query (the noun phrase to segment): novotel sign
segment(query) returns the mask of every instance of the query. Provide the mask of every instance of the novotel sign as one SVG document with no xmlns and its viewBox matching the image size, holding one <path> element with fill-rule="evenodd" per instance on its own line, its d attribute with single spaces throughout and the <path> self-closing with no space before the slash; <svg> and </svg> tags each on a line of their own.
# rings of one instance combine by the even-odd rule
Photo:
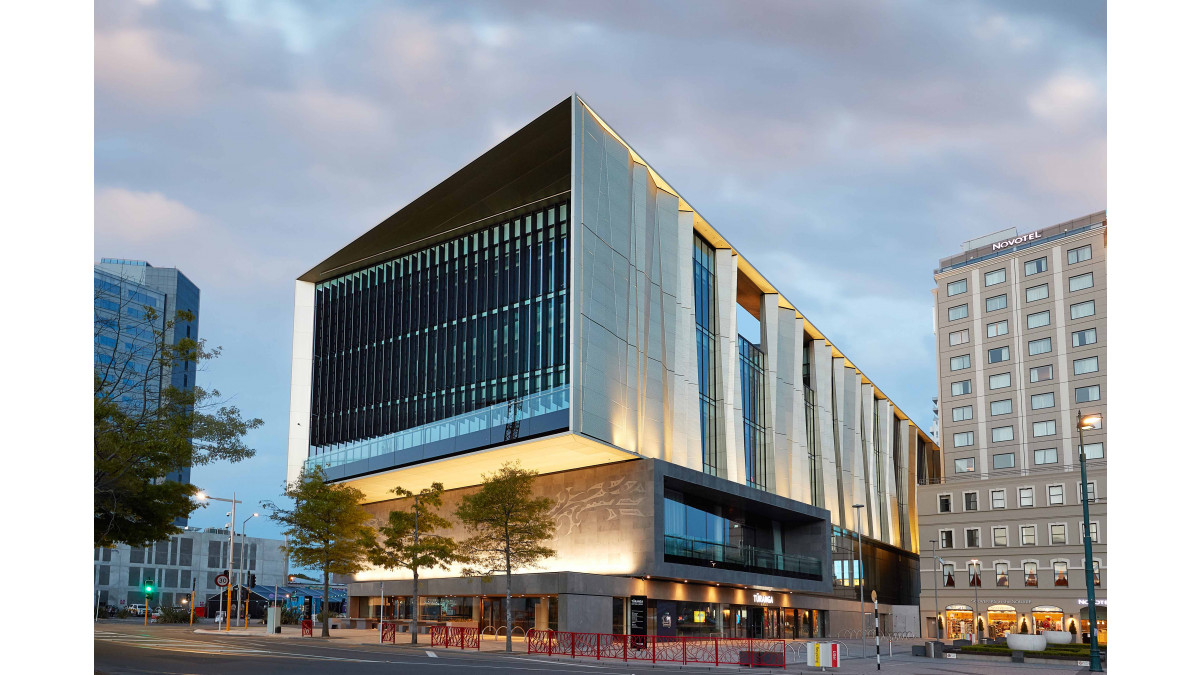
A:
<svg viewBox="0 0 1200 675">
<path fill-rule="evenodd" d="M 773 604 L 773 596 L 769 594 L 754 593 L 753 597 L 753 601 L 757 603 L 769 604 Z"/>
<path fill-rule="evenodd" d="M 992 243 L 992 251 L 1001 250 L 1016 245 L 1033 241 L 1042 237 L 1040 230 L 1035 232 L 1006 240 Z"/>
</svg>

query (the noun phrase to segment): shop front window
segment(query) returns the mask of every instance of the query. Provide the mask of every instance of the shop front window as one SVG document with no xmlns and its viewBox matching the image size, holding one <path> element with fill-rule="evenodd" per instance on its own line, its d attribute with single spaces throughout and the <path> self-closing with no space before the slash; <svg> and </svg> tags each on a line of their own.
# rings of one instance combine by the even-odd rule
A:
<svg viewBox="0 0 1200 675">
<path fill-rule="evenodd" d="M 1033 616 L 1035 629 L 1033 632 L 1038 634 L 1048 630 L 1059 631 L 1064 630 L 1064 616 L 1061 608 L 1053 606 L 1039 606 L 1033 608 L 1032 612 Z"/>
<path fill-rule="evenodd" d="M 988 635 L 993 638 L 1005 637 L 1009 632 L 1015 632 L 1019 631 L 1018 618 L 1015 608 L 1009 605 L 994 605 L 987 608 Z"/>
<path fill-rule="evenodd" d="M 972 627 L 972 623 L 974 619 L 973 612 L 970 606 L 964 605 L 951 605 L 947 607 L 946 616 L 946 625 L 945 636 L 950 639 L 965 639 L 969 633 L 973 632 Z"/>
</svg>

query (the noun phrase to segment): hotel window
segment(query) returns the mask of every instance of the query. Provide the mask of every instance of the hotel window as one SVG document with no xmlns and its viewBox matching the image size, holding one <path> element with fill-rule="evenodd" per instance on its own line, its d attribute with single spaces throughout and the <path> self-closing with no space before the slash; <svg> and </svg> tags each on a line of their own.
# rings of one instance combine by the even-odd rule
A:
<svg viewBox="0 0 1200 675">
<path fill-rule="evenodd" d="M 1044 339 L 1033 340 L 1028 343 L 1028 351 L 1030 356 L 1038 355 L 1051 352 L 1052 350 L 1052 338 L 1042 338 Z"/>
<path fill-rule="evenodd" d="M 969 342 L 969 330 L 966 329 L 961 330 L 949 333 L 949 346 L 955 346 Z"/>
<path fill-rule="evenodd" d="M 1096 500 L 1096 495 L 1095 482 L 1090 480 L 1087 484 L 1087 495 L 1089 503 L 1094 503 Z M 1080 486 L 1079 498 L 1082 504 L 1083 494 L 1082 486 Z"/>
<path fill-rule="evenodd" d="M 1073 371 L 1075 375 L 1080 375 L 1099 371 L 1098 370 L 1098 357 L 1094 356 L 1088 358 L 1073 360 Z"/>
<path fill-rule="evenodd" d="M 993 546 L 1002 547 L 1008 547 L 1007 531 L 1007 527 L 1001 526 L 992 528 L 993 538 Z"/>
<path fill-rule="evenodd" d="M 1009 347 L 1005 346 L 999 348 L 989 349 L 988 354 L 988 363 L 997 363 L 1009 360 L 1010 356 Z"/>
<path fill-rule="evenodd" d="M 968 528 L 966 531 L 966 547 L 971 548 L 975 548 L 980 547 L 980 530 L 977 528 Z"/>
<path fill-rule="evenodd" d="M 1090 272 L 1085 274 L 1072 277 L 1069 278 L 1069 291 L 1074 291 L 1081 290 L 1093 287 L 1094 283 L 1093 278 L 1093 274 Z"/>
<path fill-rule="evenodd" d="M 1037 366 L 1030 369 L 1030 377 L 1029 382 L 1034 383 L 1049 380 L 1053 378 L 1053 366 L 1049 364 L 1045 365 Z"/>
<path fill-rule="evenodd" d="M 965 432 L 954 433 L 953 440 L 954 447 L 963 447 L 973 445 L 973 431 L 967 431 Z"/>
<path fill-rule="evenodd" d="M 955 472 L 960 473 L 975 472 L 975 460 L 972 456 L 972 458 L 955 459 Z"/>
<path fill-rule="evenodd" d="M 971 364 L 969 354 L 952 357 L 950 360 L 950 370 L 955 371 L 969 368 Z"/>
<path fill-rule="evenodd" d="M 1015 453 L 1001 453 L 993 456 L 993 468 L 998 470 L 1014 468 L 1015 464 Z"/>
<path fill-rule="evenodd" d="M 1020 527 L 1021 541 L 1021 545 L 1036 545 L 1036 526 L 1032 525 L 1023 525 Z"/>
<path fill-rule="evenodd" d="M 952 396 L 962 395 L 971 393 L 971 380 L 965 380 L 963 381 L 953 382 L 951 387 L 952 391 Z"/>
<path fill-rule="evenodd" d="M 1006 268 L 1000 268 L 995 270 L 985 273 L 985 286 L 991 286 L 1006 281 Z"/>
<path fill-rule="evenodd" d="M 961 305 L 949 308 L 948 313 L 948 319 L 952 321 L 968 317 L 968 304 L 963 304 Z"/>
<path fill-rule="evenodd" d="M 1049 325 L 1050 323 L 1050 314 L 1049 310 L 1027 315 L 1027 328 L 1033 329 Z"/>
<path fill-rule="evenodd" d="M 1007 307 L 1007 294 L 1002 294 L 1000 295 L 987 298 L 985 302 L 985 307 L 987 312 L 996 311 Z"/>
<path fill-rule="evenodd" d="M 1098 523 L 1094 521 L 1090 523 L 1089 534 L 1091 538 L 1093 543 L 1098 543 Z M 1082 532 L 1082 526 L 1081 528 L 1081 534 Z"/>
<path fill-rule="evenodd" d="M 1050 436 L 1056 434 L 1056 420 L 1048 420 L 1044 421 L 1034 422 L 1033 427 L 1033 436 L 1036 437 Z"/>
<path fill-rule="evenodd" d="M 1000 374 L 992 375 L 989 379 L 989 389 L 995 389 L 1009 387 L 1011 384 L 1011 373 L 1002 373 Z"/>
<path fill-rule="evenodd" d="M 999 442 L 1012 441 L 1014 437 L 1013 428 L 1012 426 L 1004 426 L 991 429 L 991 436 L 992 442 Z"/>
<path fill-rule="evenodd" d="M 987 337 L 990 338 L 1009 334 L 1008 322 L 1006 319 L 998 322 L 987 324 Z"/>
<path fill-rule="evenodd" d="M 1000 489 L 1000 490 L 991 490 L 991 509 L 1002 509 L 1006 508 L 1006 490 Z"/>
<path fill-rule="evenodd" d="M 1066 532 L 1066 524 L 1051 524 L 1049 527 L 1051 545 L 1067 545 Z"/>
<path fill-rule="evenodd" d="M 1075 399 L 1076 403 L 1082 403 L 1096 401 L 1100 399 L 1100 388 L 1097 384 L 1092 386 L 1082 387 L 1075 389 Z"/>
<path fill-rule="evenodd" d="M 1100 585 L 1100 562 L 1096 560 L 1093 560 L 1093 582 L 1094 586 L 1098 588 Z"/>
<path fill-rule="evenodd" d="M 1023 564 L 1025 580 L 1025 586 L 1030 587 L 1035 587 L 1038 585 L 1037 580 L 1037 562 L 1028 562 Z"/>
<path fill-rule="evenodd" d="M 1009 578 L 1008 574 L 1009 570 L 1009 565 L 1006 563 L 995 563 L 994 565 L 996 576 L 996 587 L 1009 587 Z M 1007 546 L 1007 543 L 1003 544 L 997 544 Z M 1005 534 L 1005 541 L 1006 539 L 1006 532 Z"/>
<path fill-rule="evenodd" d="M 1046 393 L 1031 395 L 1031 408 L 1036 410 L 1054 407 L 1054 392 L 1048 392 Z"/>
<path fill-rule="evenodd" d="M 1085 302 L 1073 304 L 1070 307 L 1071 320 L 1092 316 L 1095 314 L 1095 302 L 1090 300 Z"/>
<path fill-rule="evenodd" d="M 947 283 L 947 296 L 953 296 L 967 292 L 967 281 L 964 279 L 953 282 Z"/>
<path fill-rule="evenodd" d="M 1057 448 L 1050 448 L 1046 449 L 1035 450 L 1035 465 L 1050 464 L 1058 463 L 1058 453 Z"/>
<path fill-rule="evenodd" d="M 1047 257 L 1043 257 L 1033 260 L 1027 261 L 1025 264 L 1025 276 L 1029 276 L 1040 273 L 1045 272 L 1047 268 Z"/>
<path fill-rule="evenodd" d="M 1050 485 L 1047 487 L 1048 493 L 1048 505 L 1061 505 L 1064 503 L 1063 498 L 1063 485 L 1059 484 L 1060 485 Z"/>
<path fill-rule="evenodd" d="M 1019 507 L 1034 507 L 1034 495 L 1032 487 L 1018 488 L 1019 498 Z"/>
<path fill-rule="evenodd" d="M 954 568 L 952 564 L 943 564 L 942 569 L 943 583 L 943 587 L 955 587 L 954 576 Z"/>
<path fill-rule="evenodd" d="M 973 418 L 973 406 L 969 405 L 965 406 L 952 408 L 952 421 L 956 422 L 970 420 Z"/>
<path fill-rule="evenodd" d="M 951 496 L 947 494 L 943 494 L 938 496 L 939 513 L 949 513 L 952 509 L 952 501 Z"/>
<path fill-rule="evenodd" d="M 964 511 L 978 511 L 978 492 L 965 492 L 963 496 L 964 500 Z"/>
<path fill-rule="evenodd" d="M 940 548 L 947 549 L 951 549 L 954 547 L 953 536 L 953 530 L 942 530 L 940 533 Z"/>
<path fill-rule="evenodd" d="M 1066 562 L 1057 561 L 1052 563 L 1054 574 L 1054 585 L 1057 587 L 1064 587 L 1068 586 L 1067 566 Z"/>
<path fill-rule="evenodd" d="M 1033 302 L 1048 298 L 1049 294 L 1048 288 L 1048 284 L 1041 284 L 1041 285 L 1030 287 L 1026 289 L 1026 302 Z"/>
<path fill-rule="evenodd" d="M 1085 246 L 1069 250 L 1067 253 L 1067 258 L 1068 264 L 1074 264 L 1080 262 L 1086 261 L 1091 259 L 1091 245 L 1085 245 Z"/>
<path fill-rule="evenodd" d="M 1012 399 L 1003 399 L 1005 400 L 992 401 L 990 404 L 990 411 L 991 415 L 995 416 L 1013 413 L 1012 412 Z"/>
<path fill-rule="evenodd" d="M 1072 332 L 1072 341 L 1073 347 L 1078 347 L 1096 343 L 1097 339 L 1097 333 L 1095 328 L 1091 328 L 1079 331 Z"/>
<path fill-rule="evenodd" d="M 1084 457 L 1089 460 L 1094 459 L 1100 459 L 1104 458 L 1104 444 L 1101 442 L 1097 443 L 1084 444 L 1083 448 L 1084 452 Z"/>
</svg>

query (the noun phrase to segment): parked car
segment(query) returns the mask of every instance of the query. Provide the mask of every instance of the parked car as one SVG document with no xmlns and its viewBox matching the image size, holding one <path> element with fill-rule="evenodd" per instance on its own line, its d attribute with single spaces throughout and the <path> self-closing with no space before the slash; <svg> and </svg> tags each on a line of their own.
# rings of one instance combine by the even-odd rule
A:
<svg viewBox="0 0 1200 675">
<path fill-rule="evenodd" d="M 137 616 L 141 616 L 145 613 L 146 609 L 146 605 L 137 604 L 133 604 L 128 606 L 128 610 L 132 615 Z"/>
</svg>

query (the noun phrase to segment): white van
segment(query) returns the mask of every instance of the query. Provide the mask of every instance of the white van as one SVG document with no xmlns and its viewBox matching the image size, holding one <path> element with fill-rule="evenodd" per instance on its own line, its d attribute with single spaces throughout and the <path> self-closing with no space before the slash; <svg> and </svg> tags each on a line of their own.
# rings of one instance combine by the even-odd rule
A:
<svg viewBox="0 0 1200 675">
<path fill-rule="evenodd" d="M 146 606 L 141 604 L 128 605 L 127 609 L 132 615 L 137 616 L 141 616 L 145 614 L 146 610 Z"/>
</svg>

